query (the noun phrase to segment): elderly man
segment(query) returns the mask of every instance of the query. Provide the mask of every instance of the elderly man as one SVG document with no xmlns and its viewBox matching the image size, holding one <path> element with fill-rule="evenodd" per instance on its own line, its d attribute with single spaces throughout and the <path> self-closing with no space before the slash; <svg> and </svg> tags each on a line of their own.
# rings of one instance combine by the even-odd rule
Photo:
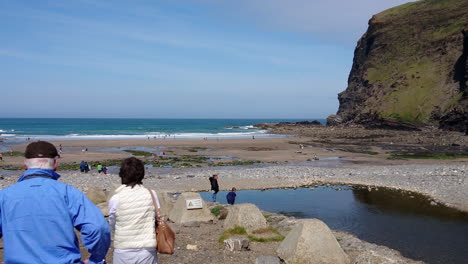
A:
<svg viewBox="0 0 468 264">
<path fill-rule="evenodd" d="M 90 253 L 88 263 L 102 263 L 110 245 L 110 230 L 99 208 L 92 203 L 80 190 L 56 180 L 60 177 L 55 171 L 57 167 L 59 155 L 55 146 L 48 142 L 38 141 L 29 144 L 26 149 L 24 163 L 26 170 L 20 178 L 17 183 L 0 191 L 0 235 L 4 241 L 4 263 L 82 263 L 78 239 L 75 234 L 74 228 L 81 232 L 81 240 Z"/>
</svg>

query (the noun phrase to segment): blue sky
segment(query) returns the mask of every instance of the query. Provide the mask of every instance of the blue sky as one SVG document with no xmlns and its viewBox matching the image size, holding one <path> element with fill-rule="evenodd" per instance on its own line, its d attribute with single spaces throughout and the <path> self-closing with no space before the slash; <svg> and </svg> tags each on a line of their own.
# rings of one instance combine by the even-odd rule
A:
<svg viewBox="0 0 468 264">
<path fill-rule="evenodd" d="M 2 110 L 0 117 L 130 117 L 153 118 L 323 118 L 336 112 L 338 107 L 337 94 L 346 88 L 356 42 L 367 29 L 367 23 L 372 15 L 391 7 L 408 2 L 408 0 L 327 0 L 154 0 L 76 0 L 72 1 L 54 0 L 0 0 L 0 89 Z"/>
</svg>

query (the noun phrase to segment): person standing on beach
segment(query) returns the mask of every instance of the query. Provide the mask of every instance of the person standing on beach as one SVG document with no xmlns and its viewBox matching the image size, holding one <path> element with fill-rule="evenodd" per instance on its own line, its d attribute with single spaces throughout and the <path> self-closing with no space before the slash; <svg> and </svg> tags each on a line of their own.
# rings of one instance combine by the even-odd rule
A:
<svg viewBox="0 0 468 264">
<path fill-rule="evenodd" d="M 216 198 L 217 194 L 219 191 L 218 179 L 218 175 L 216 174 L 213 175 L 213 176 L 209 178 L 211 186 L 211 191 L 213 192 L 212 197 L 212 202 L 216 202 Z"/>
<path fill-rule="evenodd" d="M 145 188 L 142 182 L 145 172 L 144 165 L 142 161 L 134 157 L 131 157 L 123 160 L 119 173 L 122 185 L 116 189 L 114 194 L 109 201 L 109 224 L 114 231 L 114 245 L 113 264 L 128 264 L 132 263 L 147 264 L 157 264 L 157 255 L 156 248 L 157 244 L 155 230 L 155 225 L 157 218 L 156 208 L 153 204 L 153 195 L 157 208 L 161 208 L 155 191 Z"/>
<path fill-rule="evenodd" d="M 233 205 L 234 205 L 236 196 L 236 189 L 234 186 L 231 191 L 231 192 L 228 193 L 226 197 L 228 204 Z"/>
<path fill-rule="evenodd" d="M 110 230 L 100 209 L 89 200 L 84 193 L 70 185 L 57 181 L 60 175 L 55 172 L 58 165 L 59 154 L 55 146 L 48 142 L 38 141 L 29 144 L 26 148 L 24 165 L 27 170 L 22 174 L 17 183 L 0 191 L 0 235 L 3 239 L 4 247 L 4 263 L 82 263 L 79 243 L 74 228 L 81 232 L 81 240 L 84 246 L 89 250 L 90 256 L 86 263 L 93 264 L 102 264 L 110 245 Z"/>
<path fill-rule="evenodd" d="M 103 168 L 102 164 L 100 163 L 97 165 L 97 169 L 98 173 L 101 173 Z"/>
<path fill-rule="evenodd" d="M 86 163 L 82 160 L 80 164 L 80 172 L 83 172 L 81 173 L 85 172 L 86 168 Z"/>
</svg>

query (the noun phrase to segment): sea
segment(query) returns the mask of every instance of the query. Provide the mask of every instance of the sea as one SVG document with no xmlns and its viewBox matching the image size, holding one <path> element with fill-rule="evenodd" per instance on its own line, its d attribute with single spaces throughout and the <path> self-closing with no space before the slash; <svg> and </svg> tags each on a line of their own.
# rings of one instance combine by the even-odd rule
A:
<svg viewBox="0 0 468 264">
<path fill-rule="evenodd" d="M 300 119 L 144 119 L 112 118 L 0 118 L 0 145 L 21 143 L 30 140 L 111 140 L 144 139 L 201 139 L 205 138 L 212 139 L 267 137 L 277 137 L 282 135 L 268 134 L 266 130 L 257 129 L 253 125 L 261 123 L 295 122 L 316 120 L 322 123 L 327 121 L 322 118 Z"/>
</svg>

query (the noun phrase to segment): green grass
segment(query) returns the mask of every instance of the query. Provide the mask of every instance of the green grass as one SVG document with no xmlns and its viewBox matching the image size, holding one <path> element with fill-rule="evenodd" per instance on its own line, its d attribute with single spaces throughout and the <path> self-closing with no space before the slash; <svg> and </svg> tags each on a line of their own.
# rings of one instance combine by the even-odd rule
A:
<svg viewBox="0 0 468 264">
<path fill-rule="evenodd" d="M 220 243 L 224 243 L 224 241 L 233 235 L 247 235 L 247 230 L 246 232 L 245 228 L 238 226 L 233 227 L 235 228 L 225 230 L 218 240 Z"/>
<path fill-rule="evenodd" d="M 192 148 L 191 148 L 187 151 L 192 152 L 194 152 L 203 151 L 207 149 L 208 148 L 202 147 L 194 147 Z"/>
<path fill-rule="evenodd" d="M 224 206 L 217 206 L 211 209 L 211 213 L 217 217 L 220 215 L 220 212 L 223 207 Z"/>
<path fill-rule="evenodd" d="M 9 156 L 15 156 L 15 157 L 19 156 L 24 157 L 24 152 L 14 151 L 10 152 L 12 153 L 8 152 L 4 152 L 2 153 L 4 157 Z"/>
<path fill-rule="evenodd" d="M 122 161 L 123 160 L 117 159 L 113 159 L 115 160 L 94 161 L 88 162 L 92 167 L 94 169 L 96 168 L 98 164 L 102 164 L 104 166 L 120 166 Z M 68 171 L 79 170 L 80 168 L 80 164 L 75 162 L 73 163 L 61 163 L 59 162 L 58 170 L 61 171 Z"/>
<path fill-rule="evenodd" d="M 276 229 L 269 227 L 253 231 L 252 235 L 248 235 L 246 230 L 242 227 L 238 226 L 235 227 L 224 231 L 222 235 L 220 237 L 218 241 L 222 243 L 227 239 L 232 236 L 235 235 L 247 236 L 247 237 L 250 241 L 259 242 L 275 242 L 284 240 L 285 237 L 278 231 Z M 254 234 L 262 234 L 269 233 L 269 232 L 273 233 L 277 236 L 269 237 L 258 237 L 253 235 Z"/>
<path fill-rule="evenodd" d="M 446 154 L 436 154 L 428 153 L 420 154 L 414 153 L 402 154 L 392 153 L 390 157 L 388 159 L 398 160 L 405 159 L 451 159 L 464 158 L 468 158 L 468 155 L 464 155 Z"/>
<path fill-rule="evenodd" d="M 412 122 L 427 122 L 434 107 L 440 104 L 440 99 L 444 97 L 444 89 L 441 89 L 439 84 L 443 74 L 436 64 L 428 60 L 414 62 L 396 62 L 386 63 L 382 62 L 378 68 L 370 68 L 368 71 L 368 79 L 370 83 L 383 85 L 389 92 L 375 103 L 374 108 L 377 107 L 381 117 Z M 404 80 L 399 79 L 399 76 L 405 76 Z M 398 76 L 394 76 L 397 71 Z M 389 87 L 394 86 L 394 88 Z"/>
<path fill-rule="evenodd" d="M 284 240 L 285 237 L 277 230 L 271 227 L 261 229 L 252 231 L 252 234 L 258 234 L 273 233 L 277 236 L 269 237 L 257 237 L 253 235 L 248 235 L 249 240 L 256 242 L 276 242 Z"/>
<path fill-rule="evenodd" d="M 146 156 L 144 157 L 152 156 L 152 153 L 144 151 L 132 150 L 123 150 L 126 152 L 130 153 L 135 156 Z"/>
</svg>

